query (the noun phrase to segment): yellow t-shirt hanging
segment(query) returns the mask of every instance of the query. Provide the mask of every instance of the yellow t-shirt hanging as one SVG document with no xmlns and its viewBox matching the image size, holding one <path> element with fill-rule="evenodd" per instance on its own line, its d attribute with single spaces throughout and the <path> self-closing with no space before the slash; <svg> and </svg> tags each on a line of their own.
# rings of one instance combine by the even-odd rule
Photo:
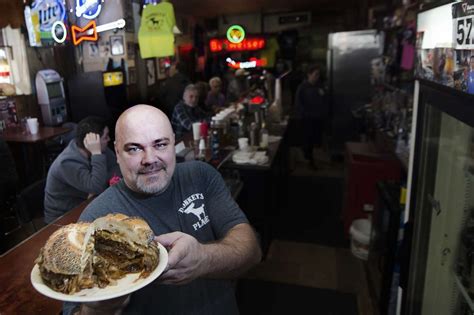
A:
<svg viewBox="0 0 474 315">
<path fill-rule="evenodd" d="M 173 7 L 171 3 L 162 1 L 161 3 L 154 5 L 149 4 L 144 9 L 142 14 L 141 23 L 138 36 L 141 58 L 143 58 L 174 56 L 174 39 L 173 28 L 175 25 L 175 17 Z"/>
</svg>

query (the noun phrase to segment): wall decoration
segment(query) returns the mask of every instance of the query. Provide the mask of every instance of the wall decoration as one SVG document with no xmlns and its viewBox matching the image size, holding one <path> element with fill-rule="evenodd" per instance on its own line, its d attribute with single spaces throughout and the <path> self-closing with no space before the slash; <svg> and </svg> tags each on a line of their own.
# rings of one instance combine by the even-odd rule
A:
<svg viewBox="0 0 474 315">
<path fill-rule="evenodd" d="M 25 24 L 27 29 L 30 46 L 35 47 L 40 47 L 41 45 L 41 39 L 39 21 L 39 17 L 38 12 L 36 12 L 32 11 L 30 7 L 26 5 L 24 10 Z"/>
<path fill-rule="evenodd" d="M 209 47 L 211 52 L 230 51 L 242 51 L 259 50 L 265 48 L 266 44 L 265 38 L 261 37 L 250 37 L 244 39 L 238 43 L 233 43 L 227 39 L 215 38 L 211 38 L 209 42 Z"/>
<path fill-rule="evenodd" d="M 94 19 L 100 14 L 102 6 L 101 5 L 101 0 L 76 0 L 76 2 L 75 13 L 77 17 L 82 17 L 90 20 Z"/>
<path fill-rule="evenodd" d="M 110 72 L 105 72 L 103 73 L 103 77 L 104 85 L 105 87 L 122 85 L 123 83 L 123 72 L 121 71 L 114 71 Z"/>
<path fill-rule="evenodd" d="M 235 61 L 229 57 L 227 58 L 226 59 L 227 64 L 230 68 L 237 69 L 246 69 L 266 66 L 266 59 L 262 58 L 263 59 L 252 57 L 247 61 Z"/>
<path fill-rule="evenodd" d="M 83 41 L 97 41 L 98 38 L 96 30 L 96 23 L 93 19 L 93 21 L 91 21 L 83 27 L 79 27 L 76 25 L 72 25 L 71 28 L 73 43 L 76 46 Z M 81 36 L 77 36 L 82 33 L 86 33 L 86 35 Z M 88 30 L 92 30 L 92 34 L 89 34 Z"/>
<path fill-rule="evenodd" d="M 110 57 L 110 47 L 108 42 L 99 42 L 99 53 L 100 57 L 104 58 L 105 57 Z"/>
<path fill-rule="evenodd" d="M 136 71 L 135 67 L 132 67 L 128 68 L 128 84 L 136 84 Z"/>
<path fill-rule="evenodd" d="M 173 5 L 169 2 L 163 1 L 155 5 L 148 5 L 144 6 L 142 14 L 141 23 L 138 34 L 138 41 L 140 48 L 141 59 L 145 59 L 155 57 L 164 57 L 174 55 L 174 40 L 173 28 L 175 25 L 175 19 Z"/>
<path fill-rule="evenodd" d="M 66 22 L 67 17 L 66 13 L 66 9 L 63 0 L 38 0 L 32 3 L 31 9 L 26 16 L 30 17 L 37 16 L 38 19 L 39 29 L 41 40 L 47 40 L 51 41 L 53 39 L 51 31 L 55 22 Z M 26 23 L 29 24 L 28 18 Z M 30 24 L 34 27 L 34 23 Z"/>
<path fill-rule="evenodd" d="M 135 43 L 131 42 L 127 42 L 127 59 L 132 60 L 136 59 L 135 58 L 136 52 Z"/>
<path fill-rule="evenodd" d="M 166 79 L 168 74 L 169 74 L 169 71 L 166 71 L 170 68 L 171 64 L 171 58 L 169 57 L 165 57 L 163 58 L 158 58 L 156 59 L 157 73 L 157 79 L 160 80 Z"/>
<path fill-rule="evenodd" d="M 89 44 L 88 42 L 89 57 L 94 58 L 98 57 L 99 55 L 99 48 L 97 42 L 90 42 Z"/>
<path fill-rule="evenodd" d="M 126 23 L 124 19 L 118 19 L 112 22 L 96 26 L 96 21 L 94 20 L 91 21 L 83 27 L 80 27 L 76 25 L 71 25 L 71 31 L 74 45 L 78 45 L 81 41 L 96 41 L 98 38 L 98 33 L 116 29 L 121 29 L 125 27 Z"/>
<path fill-rule="evenodd" d="M 124 53 L 124 37 L 121 35 L 112 35 L 114 36 L 110 36 L 110 42 L 111 50 L 111 54 L 115 56 L 118 55 L 123 55 Z"/>
<path fill-rule="evenodd" d="M 166 58 L 159 58 L 159 74 L 165 74 L 167 69 L 171 67 L 171 59 L 168 57 L 164 57 Z"/>
<path fill-rule="evenodd" d="M 227 35 L 227 39 L 232 43 L 233 43 L 237 44 L 243 41 L 245 37 L 245 31 L 242 26 L 238 25 L 233 25 L 229 27 L 226 34 Z"/>
<path fill-rule="evenodd" d="M 63 21 L 58 21 L 54 22 L 52 27 L 51 32 L 52 37 L 56 42 L 60 44 L 64 42 L 66 40 L 67 34 L 67 29 Z"/>
<path fill-rule="evenodd" d="M 146 61 L 147 77 L 147 85 L 149 86 L 155 84 L 156 80 L 155 69 L 155 64 L 154 59 L 150 59 Z"/>
</svg>

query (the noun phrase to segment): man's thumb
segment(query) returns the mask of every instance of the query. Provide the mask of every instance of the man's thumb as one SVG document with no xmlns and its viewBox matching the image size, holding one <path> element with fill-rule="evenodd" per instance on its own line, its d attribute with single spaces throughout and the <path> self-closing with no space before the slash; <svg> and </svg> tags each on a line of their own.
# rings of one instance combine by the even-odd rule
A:
<svg viewBox="0 0 474 315">
<path fill-rule="evenodd" d="M 163 234 L 155 237 L 154 240 L 159 243 L 166 247 L 168 247 L 172 245 L 182 234 L 181 232 L 173 232 L 171 233 Z"/>
</svg>

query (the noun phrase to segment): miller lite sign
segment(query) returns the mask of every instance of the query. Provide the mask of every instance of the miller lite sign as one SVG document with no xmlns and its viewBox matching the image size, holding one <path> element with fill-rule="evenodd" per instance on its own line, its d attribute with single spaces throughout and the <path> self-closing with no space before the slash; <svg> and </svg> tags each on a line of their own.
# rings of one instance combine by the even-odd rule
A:
<svg viewBox="0 0 474 315">
<path fill-rule="evenodd" d="M 31 9 L 32 13 L 37 13 L 38 17 L 40 34 L 41 34 L 41 39 L 52 39 L 51 30 L 55 22 L 65 22 L 66 18 L 66 10 L 62 0 L 36 0 L 32 5 Z"/>
</svg>

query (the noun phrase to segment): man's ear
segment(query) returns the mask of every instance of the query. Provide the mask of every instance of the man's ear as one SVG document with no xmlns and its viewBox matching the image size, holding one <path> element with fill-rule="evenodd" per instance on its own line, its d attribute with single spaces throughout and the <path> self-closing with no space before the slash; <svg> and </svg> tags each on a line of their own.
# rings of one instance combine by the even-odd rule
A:
<svg viewBox="0 0 474 315">
<path fill-rule="evenodd" d="M 117 141 L 114 141 L 114 150 L 117 157 L 118 155 L 119 152 L 118 151 Z"/>
</svg>

